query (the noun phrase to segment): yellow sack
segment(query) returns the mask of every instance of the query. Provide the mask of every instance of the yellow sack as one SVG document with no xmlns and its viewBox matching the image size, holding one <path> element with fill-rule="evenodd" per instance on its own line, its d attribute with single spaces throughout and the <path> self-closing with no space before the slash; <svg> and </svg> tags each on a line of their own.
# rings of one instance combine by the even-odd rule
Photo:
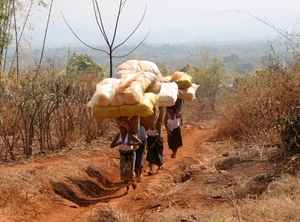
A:
<svg viewBox="0 0 300 222">
<path fill-rule="evenodd" d="M 166 83 L 171 82 L 171 80 L 172 76 L 166 76 L 164 77 L 163 78 L 163 82 Z"/>
<path fill-rule="evenodd" d="M 158 100 L 158 95 L 157 95 L 153 93 L 144 93 L 143 97 L 137 104 L 133 105 L 124 105 L 120 107 L 120 111 L 122 116 L 134 116 L 147 117 L 154 113 L 153 109 Z"/>
<path fill-rule="evenodd" d="M 130 105 L 114 106 L 100 106 L 95 104 L 92 108 L 92 113 L 95 118 L 98 119 L 114 118 L 115 119 L 119 118 L 123 116 L 134 116 L 147 117 L 154 113 L 153 109 L 158 100 L 158 96 L 156 94 L 152 93 L 144 93 L 143 97 L 138 103 Z"/>
<path fill-rule="evenodd" d="M 186 74 L 184 75 L 177 81 L 176 82 L 178 86 L 179 89 L 186 89 L 192 86 L 192 77 L 190 75 Z"/>
</svg>

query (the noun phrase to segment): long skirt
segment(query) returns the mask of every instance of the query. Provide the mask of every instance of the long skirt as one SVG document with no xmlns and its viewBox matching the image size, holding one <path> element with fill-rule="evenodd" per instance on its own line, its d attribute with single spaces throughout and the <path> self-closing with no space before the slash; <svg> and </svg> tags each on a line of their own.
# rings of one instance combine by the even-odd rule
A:
<svg viewBox="0 0 300 222">
<path fill-rule="evenodd" d="M 150 147 L 154 141 L 155 141 L 156 137 L 148 136 L 147 140 L 148 148 L 149 146 L 148 151 L 146 156 L 146 160 L 150 163 L 155 164 L 159 166 L 163 165 L 164 161 L 163 148 L 163 141 L 161 136 L 159 140 L 158 140 L 153 148 L 150 148 Z"/>
<path fill-rule="evenodd" d="M 169 148 L 169 149 L 173 150 L 177 150 L 179 148 L 183 145 L 182 143 L 182 139 L 180 126 L 178 127 L 171 132 L 172 135 L 171 136 L 167 136 L 167 140 Z"/>
<path fill-rule="evenodd" d="M 120 174 L 121 180 L 130 180 L 132 179 L 134 175 L 135 161 L 135 153 L 134 151 L 131 151 L 127 152 L 120 152 Z"/>
</svg>

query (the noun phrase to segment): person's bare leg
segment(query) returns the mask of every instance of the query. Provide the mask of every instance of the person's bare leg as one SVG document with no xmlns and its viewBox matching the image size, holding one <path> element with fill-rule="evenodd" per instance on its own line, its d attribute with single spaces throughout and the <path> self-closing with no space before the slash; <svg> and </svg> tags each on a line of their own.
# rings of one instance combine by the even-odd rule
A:
<svg viewBox="0 0 300 222">
<path fill-rule="evenodd" d="M 129 186 L 128 182 L 130 182 L 128 180 L 124 180 L 124 182 L 126 185 L 126 189 L 125 193 L 128 194 L 129 190 Z"/>
<path fill-rule="evenodd" d="M 138 169 L 139 173 L 139 177 L 137 177 L 141 180 L 143 176 L 142 174 L 143 168 L 143 166 L 139 166 Z"/>
<path fill-rule="evenodd" d="M 177 153 L 177 150 L 172 150 L 172 153 L 171 158 L 175 158 Z"/>
<path fill-rule="evenodd" d="M 148 175 L 152 175 L 153 173 L 152 174 L 153 170 L 152 167 L 153 169 L 153 164 L 151 163 L 149 163 L 149 169 L 150 167 L 148 174 Z"/>
</svg>

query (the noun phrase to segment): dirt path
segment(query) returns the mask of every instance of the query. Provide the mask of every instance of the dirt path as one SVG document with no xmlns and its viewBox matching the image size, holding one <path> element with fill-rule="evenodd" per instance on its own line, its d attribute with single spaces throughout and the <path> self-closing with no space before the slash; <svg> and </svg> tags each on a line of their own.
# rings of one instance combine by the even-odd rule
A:
<svg viewBox="0 0 300 222">
<path fill-rule="evenodd" d="M 214 212 L 218 217 L 221 207 L 227 210 L 232 208 L 234 215 L 235 211 L 228 197 L 228 187 L 234 186 L 239 188 L 238 180 L 245 187 L 244 181 L 249 181 L 249 178 L 271 170 L 276 167 L 265 161 L 235 159 L 236 152 L 229 141 L 207 142 L 215 130 L 195 124 L 193 126 L 185 124 L 182 128 L 183 146 L 178 151 L 177 157 L 173 159 L 167 145 L 165 132 L 163 133 L 164 143 L 164 154 L 165 158 L 163 169 L 151 176 L 147 175 L 148 168 L 146 161 L 143 174 L 143 180 L 139 182 L 136 190 L 130 189 L 129 193 L 125 195 L 125 188 L 119 177 L 119 155 L 116 149 L 109 149 L 110 139 L 103 139 L 90 144 L 83 144 L 75 149 L 69 151 L 35 157 L 25 161 L 0 165 L 0 174 L 4 180 L 14 188 L 14 193 L 9 194 L 9 201 L 4 208 L 0 209 L 0 221 L 7 222 L 29 221 L 34 222 L 64 222 L 91 221 L 90 217 L 97 218 L 97 216 L 92 216 L 101 210 L 106 209 L 105 213 L 99 213 L 103 215 L 108 213 L 112 218 L 116 213 L 118 218 L 125 214 L 130 217 L 132 221 L 176 221 L 180 218 L 192 217 L 187 221 L 199 221 L 200 213 L 202 218 L 211 218 Z M 221 161 L 226 161 L 217 171 L 215 164 Z M 246 191 L 241 190 L 241 194 Z M 26 198 L 22 197 L 25 193 Z"/>
</svg>

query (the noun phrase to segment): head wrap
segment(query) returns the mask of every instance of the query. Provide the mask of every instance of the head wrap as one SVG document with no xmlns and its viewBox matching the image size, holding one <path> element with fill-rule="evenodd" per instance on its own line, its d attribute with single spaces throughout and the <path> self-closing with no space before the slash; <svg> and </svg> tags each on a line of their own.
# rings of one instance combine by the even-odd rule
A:
<svg viewBox="0 0 300 222">
<path fill-rule="evenodd" d="M 118 122 L 118 126 L 120 127 L 124 127 L 128 132 L 130 131 L 130 127 L 128 123 L 129 122 L 127 122 L 123 120 L 123 121 Z"/>
</svg>

